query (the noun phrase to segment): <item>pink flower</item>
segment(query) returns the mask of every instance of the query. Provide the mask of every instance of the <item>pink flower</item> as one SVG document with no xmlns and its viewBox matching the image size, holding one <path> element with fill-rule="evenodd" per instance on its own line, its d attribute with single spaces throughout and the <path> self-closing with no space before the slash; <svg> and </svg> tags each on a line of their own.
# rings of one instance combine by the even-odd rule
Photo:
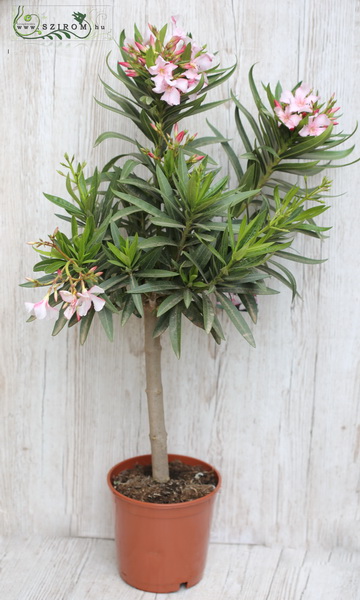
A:
<svg viewBox="0 0 360 600">
<path fill-rule="evenodd" d="M 83 292 L 78 292 L 77 297 L 78 295 L 77 309 L 79 316 L 85 316 L 91 307 L 91 304 L 93 304 L 95 311 L 99 311 L 103 308 L 105 304 L 105 300 L 101 298 L 98 298 L 96 294 L 103 293 L 104 290 L 98 286 L 94 285 L 88 290 L 85 289 Z"/>
<path fill-rule="evenodd" d="M 76 312 L 77 308 L 78 299 L 76 294 L 74 294 L 68 291 L 60 291 L 60 295 L 63 301 L 68 304 L 67 309 L 64 311 L 64 315 L 69 321 L 75 312 Z"/>
<path fill-rule="evenodd" d="M 291 112 L 297 112 L 301 113 L 306 112 L 311 112 L 313 104 L 320 98 L 310 93 L 311 90 L 309 86 L 303 83 L 299 88 L 297 88 L 294 95 L 289 91 L 284 91 L 280 98 L 280 102 L 290 105 Z"/>
<path fill-rule="evenodd" d="M 60 291 L 60 295 L 64 302 L 68 304 L 68 306 L 64 312 L 64 316 L 69 320 L 76 312 L 78 321 L 81 317 L 86 315 L 93 304 L 95 310 L 98 311 L 102 309 L 105 304 L 105 300 L 101 298 L 98 298 L 96 294 L 103 293 L 103 289 L 96 285 L 89 289 L 90 290 L 85 289 L 81 292 L 72 293 L 68 291 Z"/>
<path fill-rule="evenodd" d="M 25 305 L 26 309 L 30 315 L 34 315 L 38 320 L 45 319 L 50 319 L 57 318 L 58 314 L 58 310 L 49 304 L 49 297 L 47 294 L 40 302 L 34 303 L 26 302 Z"/>
<path fill-rule="evenodd" d="M 172 27 L 172 36 L 174 37 L 178 37 L 181 39 L 186 39 L 187 37 L 185 31 L 180 28 L 177 24 L 178 16 L 173 16 L 171 17 Z"/>
<path fill-rule="evenodd" d="M 324 114 L 319 114 L 316 116 L 310 116 L 307 124 L 299 131 L 299 135 L 303 137 L 310 136 L 318 136 L 331 124 L 331 120 Z"/>
<path fill-rule="evenodd" d="M 184 65 L 186 69 L 184 73 L 185 77 L 193 82 L 197 82 L 199 81 L 201 76 L 197 69 L 195 64 L 191 63 L 186 63 L 188 64 Z"/>
<path fill-rule="evenodd" d="M 277 103 L 276 107 L 275 107 L 274 111 L 281 122 L 287 127 L 291 130 L 295 129 L 301 120 L 301 116 L 296 114 L 292 113 L 289 105 L 284 109 Z"/>
<path fill-rule="evenodd" d="M 194 81 L 199 81 L 202 74 L 206 78 L 205 72 L 210 69 L 212 61 L 214 57 L 211 53 L 206 53 L 198 56 L 199 57 L 194 58 L 188 63 L 183 66 L 186 70 L 184 74 L 187 79 Z"/>
<path fill-rule="evenodd" d="M 199 72 L 201 72 L 206 71 L 210 69 L 214 58 L 214 55 L 209 53 L 203 53 L 198 56 L 190 61 L 195 64 Z"/>
<path fill-rule="evenodd" d="M 172 78 L 172 73 L 177 67 L 177 65 L 165 60 L 160 56 L 158 56 L 155 62 L 155 65 L 148 68 L 151 75 L 156 75 L 152 79 L 156 86 L 160 85 L 164 79 L 168 84 Z"/>
<path fill-rule="evenodd" d="M 164 78 L 161 83 L 152 90 L 157 93 L 162 93 L 161 99 L 171 106 L 180 104 L 180 92 L 186 92 L 188 88 L 188 84 L 187 80 L 182 78 L 178 78 L 167 82 Z"/>
</svg>

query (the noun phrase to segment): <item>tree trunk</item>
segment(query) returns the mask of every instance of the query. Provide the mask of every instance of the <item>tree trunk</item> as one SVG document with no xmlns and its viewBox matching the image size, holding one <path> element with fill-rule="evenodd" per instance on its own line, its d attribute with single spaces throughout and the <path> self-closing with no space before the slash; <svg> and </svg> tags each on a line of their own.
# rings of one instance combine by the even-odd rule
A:
<svg viewBox="0 0 360 600">
<path fill-rule="evenodd" d="M 165 424 L 162 381 L 161 378 L 161 348 L 160 337 L 153 338 L 153 331 L 156 323 L 155 304 L 147 303 L 144 306 L 145 341 L 146 384 L 146 391 L 148 403 L 148 408 L 150 432 L 149 434 L 151 446 L 152 464 L 152 475 L 155 480 L 159 482 L 165 482 L 169 480 L 168 454 L 167 451 L 167 436 Z"/>
</svg>

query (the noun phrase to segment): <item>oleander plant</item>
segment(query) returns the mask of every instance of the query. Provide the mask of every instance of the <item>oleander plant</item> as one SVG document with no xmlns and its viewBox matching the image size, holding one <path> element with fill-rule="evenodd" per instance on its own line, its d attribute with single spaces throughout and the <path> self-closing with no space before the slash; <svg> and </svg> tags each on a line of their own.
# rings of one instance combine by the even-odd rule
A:
<svg viewBox="0 0 360 600">
<path fill-rule="evenodd" d="M 105 92 L 111 103 L 100 105 L 133 123 L 134 137 L 125 136 L 120 130 L 102 133 L 95 143 L 114 137 L 129 146 L 129 152 L 116 156 L 102 168 L 89 173 L 85 165 L 66 155 L 60 173 L 64 177 L 67 199 L 45 193 L 46 198 L 64 211 L 59 217 L 65 227 L 59 227 L 46 239 L 30 243 L 40 257 L 33 270 L 44 275 L 28 279 L 24 286 L 45 288 L 46 294 L 36 303 L 25 303 L 30 319 L 56 319 L 52 335 L 58 334 L 66 325 L 80 327 L 80 342 L 85 343 L 94 318 L 98 318 L 108 337 L 112 341 L 114 319 L 124 326 L 132 315 L 144 320 L 145 352 L 153 478 L 162 483 L 169 478 L 161 373 L 161 337 L 168 332 L 175 355 L 180 358 L 182 322 L 188 320 L 220 343 L 224 338 L 219 311 L 226 313 L 236 329 L 251 346 L 255 344 L 249 320 L 256 324 L 259 296 L 278 293 L 268 285 L 273 277 L 297 293 L 295 277 L 287 265 L 292 261 L 310 264 L 322 262 L 299 255 L 292 247 L 297 233 L 322 239 L 329 228 L 316 223 L 316 218 L 326 211 L 331 183 L 327 176 L 312 181 L 312 177 L 335 167 L 354 150 L 337 148 L 353 135 L 336 132 L 338 108 L 334 96 L 323 102 L 317 90 L 300 82 L 290 91 L 263 85 L 261 95 L 254 82 L 253 68 L 249 74 L 249 82 L 256 109 L 253 115 L 233 93 L 229 99 L 207 101 L 208 94 L 228 80 L 238 67 L 220 68 L 215 55 L 184 32 L 173 17 L 170 23 L 159 29 L 150 25 L 144 37 L 135 25 L 133 40 L 121 33 L 119 45 L 120 59 L 114 69 L 107 56 L 107 63 L 116 83 L 113 87 L 103 81 Z M 210 122 L 211 134 L 203 137 L 188 132 L 181 123 L 188 117 L 231 103 L 234 108 L 234 127 L 242 147 L 241 153 Z M 221 143 L 225 168 L 230 162 L 237 184 L 232 186 L 205 149 Z"/>
</svg>

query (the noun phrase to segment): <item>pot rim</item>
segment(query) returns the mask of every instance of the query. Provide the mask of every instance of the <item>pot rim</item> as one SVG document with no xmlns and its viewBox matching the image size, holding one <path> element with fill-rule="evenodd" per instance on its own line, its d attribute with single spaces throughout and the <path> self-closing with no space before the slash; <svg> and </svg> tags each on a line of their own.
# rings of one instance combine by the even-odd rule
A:
<svg viewBox="0 0 360 600">
<path fill-rule="evenodd" d="M 215 472 L 217 479 L 216 487 L 210 492 L 203 497 L 191 500 L 185 502 L 166 504 L 146 502 L 130 498 L 117 491 L 113 486 L 111 480 L 114 471 L 121 465 L 131 460 L 143 459 L 150 459 L 151 463 L 151 454 L 140 455 L 121 461 L 113 466 L 109 471 L 107 475 L 107 482 L 111 492 L 117 497 L 123 501 L 133 505 L 134 506 L 140 506 L 155 510 L 170 510 L 175 508 L 179 509 L 180 508 L 184 509 L 209 501 L 215 494 L 219 492 L 222 483 L 222 479 L 219 471 L 209 463 L 200 459 L 191 456 L 178 454 L 168 453 L 169 460 L 184 459 L 188 459 L 197 463 L 208 466 Z"/>
</svg>

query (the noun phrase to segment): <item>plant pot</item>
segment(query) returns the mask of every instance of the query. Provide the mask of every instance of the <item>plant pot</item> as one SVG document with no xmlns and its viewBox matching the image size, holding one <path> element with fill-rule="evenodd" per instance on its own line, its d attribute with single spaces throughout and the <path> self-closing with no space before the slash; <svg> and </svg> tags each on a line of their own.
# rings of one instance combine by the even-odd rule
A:
<svg viewBox="0 0 360 600">
<path fill-rule="evenodd" d="M 199 465 L 205 469 L 215 471 L 218 481 L 215 489 L 209 494 L 201 498 L 182 503 L 170 504 L 154 504 L 131 499 L 125 496 L 114 489 L 111 482 L 113 477 L 125 470 L 133 467 L 137 464 L 146 465 L 151 464 L 151 456 L 147 455 L 135 457 L 119 463 L 111 469 L 108 475 L 108 484 L 114 496 L 116 511 L 115 534 L 119 572 L 124 581 L 134 587 L 144 591 L 163 593 L 177 591 L 182 583 L 190 588 L 201 580 L 205 566 L 214 501 L 221 484 L 221 477 L 217 470 L 207 463 L 187 456 L 169 454 L 169 461 L 178 460 L 190 465 Z"/>
</svg>

